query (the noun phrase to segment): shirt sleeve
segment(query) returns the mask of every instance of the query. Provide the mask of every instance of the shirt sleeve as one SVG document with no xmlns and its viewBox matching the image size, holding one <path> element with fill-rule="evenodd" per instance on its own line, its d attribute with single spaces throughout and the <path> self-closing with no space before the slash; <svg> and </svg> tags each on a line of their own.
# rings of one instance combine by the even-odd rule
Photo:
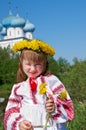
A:
<svg viewBox="0 0 86 130">
<path fill-rule="evenodd" d="M 4 129 L 7 130 L 19 130 L 19 126 L 18 128 L 19 122 L 23 120 L 21 114 L 20 114 L 21 100 L 24 98 L 22 96 L 17 94 L 17 90 L 19 89 L 20 85 L 14 85 L 12 91 L 8 100 L 8 101 L 5 112 L 4 117 Z"/>
<path fill-rule="evenodd" d="M 73 120 L 74 116 L 74 108 L 73 103 L 69 95 L 69 94 L 64 86 L 60 80 L 55 76 L 50 76 L 50 79 L 48 76 L 48 78 L 47 77 L 48 85 L 48 96 L 51 95 L 52 95 L 55 105 L 55 110 L 52 114 L 52 119 L 56 121 L 58 123 L 62 123 Z M 49 82 L 48 79 L 49 78 Z"/>
</svg>

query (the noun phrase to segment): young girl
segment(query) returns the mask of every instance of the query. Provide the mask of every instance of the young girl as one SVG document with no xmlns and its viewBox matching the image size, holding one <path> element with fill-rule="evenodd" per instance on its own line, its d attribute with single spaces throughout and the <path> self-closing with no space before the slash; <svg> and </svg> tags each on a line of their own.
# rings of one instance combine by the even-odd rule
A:
<svg viewBox="0 0 86 130">
<path fill-rule="evenodd" d="M 67 130 L 65 123 L 72 120 L 74 117 L 74 110 L 72 100 L 71 100 L 69 95 L 61 81 L 54 75 L 49 73 L 48 70 L 48 66 L 47 55 L 53 56 L 55 54 L 55 50 L 47 44 L 40 40 L 34 39 L 32 40 L 23 40 L 14 44 L 13 49 L 14 52 L 20 51 L 20 56 L 19 67 L 17 75 L 17 79 L 18 83 L 14 84 L 11 94 L 9 98 L 4 117 L 4 126 L 5 130 L 55 130 Z"/>
</svg>

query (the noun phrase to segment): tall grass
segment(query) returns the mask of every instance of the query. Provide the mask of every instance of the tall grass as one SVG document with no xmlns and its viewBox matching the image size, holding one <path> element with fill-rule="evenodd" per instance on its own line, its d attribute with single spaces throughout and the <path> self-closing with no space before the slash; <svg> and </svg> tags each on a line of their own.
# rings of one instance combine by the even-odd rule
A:
<svg viewBox="0 0 86 130">
<path fill-rule="evenodd" d="M 75 101 L 74 103 L 75 111 L 75 115 L 74 120 L 69 123 L 68 126 L 68 130 L 86 130 L 86 102 L 84 101 L 85 102 L 81 102 Z"/>
<path fill-rule="evenodd" d="M 10 94 L 12 87 L 12 85 L 10 84 L 3 84 L 5 85 L 0 85 L 0 97 L 8 98 Z"/>
</svg>

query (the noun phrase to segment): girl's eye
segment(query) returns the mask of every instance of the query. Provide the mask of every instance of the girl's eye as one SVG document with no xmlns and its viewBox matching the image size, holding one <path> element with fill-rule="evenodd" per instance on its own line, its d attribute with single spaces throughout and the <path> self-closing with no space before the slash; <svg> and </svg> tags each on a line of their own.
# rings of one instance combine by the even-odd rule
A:
<svg viewBox="0 0 86 130">
<path fill-rule="evenodd" d="M 34 66 L 38 68 L 42 67 L 42 64 L 37 64 Z"/>
<path fill-rule="evenodd" d="M 29 63 L 27 63 L 25 64 L 31 66 L 31 64 Z"/>
</svg>

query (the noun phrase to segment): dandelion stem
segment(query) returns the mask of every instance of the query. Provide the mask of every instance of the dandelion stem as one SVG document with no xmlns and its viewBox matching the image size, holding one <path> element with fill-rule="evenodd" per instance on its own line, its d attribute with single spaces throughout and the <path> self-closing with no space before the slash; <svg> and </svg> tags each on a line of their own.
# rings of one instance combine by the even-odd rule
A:
<svg viewBox="0 0 86 130">
<path fill-rule="evenodd" d="M 50 117 L 50 113 L 48 113 L 46 120 L 46 122 L 44 126 L 43 125 L 43 130 L 45 130 L 46 126 L 47 128 L 47 124 L 48 122 Z"/>
</svg>

